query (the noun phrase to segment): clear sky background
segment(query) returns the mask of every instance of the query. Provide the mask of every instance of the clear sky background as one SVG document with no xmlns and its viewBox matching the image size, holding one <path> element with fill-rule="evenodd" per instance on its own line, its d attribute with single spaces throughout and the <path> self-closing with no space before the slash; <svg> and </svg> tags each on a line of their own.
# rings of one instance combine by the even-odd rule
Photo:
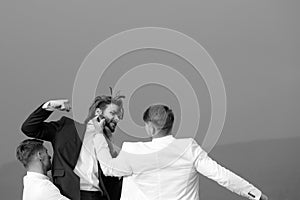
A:
<svg viewBox="0 0 300 200">
<path fill-rule="evenodd" d="M 0 167 L 15 160 L 15 149 L 19 142 L 25 138 L 20 129 L 21 124 L 32 111 L 43 102 L 49 99 L 66 98 L 71 99 L 74 80 L 78 69 L 86 56 L 95 46 L 112 35 L 133 28 L 151 26 L 170 28 L 186 34 L 198 41 L 209 53 L 219 68 L 224 81 L 227 95 L 227 115 L 223 132 L 217 144 L 222 145 L 260 140 L 291 138 L 299 137 L 300 101 L 300 61 L 299 54 L 300 50 L 299 1 L 293 0 L 282 1 L 276 0 L 252 1 L 241 0 L 181 1 L 177 0 L 153 1 L 37 1 L 30 0 L 26 1 L 3 0 L 0 3 L 0 60 L 1 64 L 0 83 L 1 100 L 0 109 L 1 132 L 0 137 Z M 129 68 L 138 64 L 157 62 L 184 69 L 182 73 L 190 78 L 192 73 L 188 65 L 177 57 L 166 52 L 148 51 L 133 52 L 117 60 L 111 67 L 107 77 L 118 76 L 121 65 Z M 130 110 L 136 123 L 141 124 L 141 113 L 146 103 L 161 101 L 170 102 L 176 114 L 180 116 L 180 108 L 175 96 L 165 88 L 154 85 L 141 87 L 131 98 Z M 202 122 L 200 122 L 202 133 L 207 129 L 210 115 L 209 96 L 203 81 L 198 79 L 200 84 L 196 89 L 198 98 L 202 97 L 200 104 Z M 108 87 L 111 80 L 102 80 L 108 84 L 99 85 L 99 93 L 109 93 Z M 62 113 L 55 113 L 50 119 L 58 119 Z M 199 135 L 199 141 L 204 136 Z"/>
</svg>

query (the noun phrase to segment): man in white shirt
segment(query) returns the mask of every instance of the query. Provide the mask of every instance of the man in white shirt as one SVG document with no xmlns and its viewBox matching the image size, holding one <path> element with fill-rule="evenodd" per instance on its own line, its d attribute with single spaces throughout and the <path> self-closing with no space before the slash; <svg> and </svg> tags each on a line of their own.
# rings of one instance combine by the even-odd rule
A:
<svg viewBox="0 0 300 200">
<path fill-rule="evenodd" d="M 23 181 L 24 188 L 23 191 L 23 200 L 68 200 L 68 198 L 64 197 L 60 192 L 58 188 L 52 183 L 47 175 L 47 171 L 49 171 L 51 167 L 51 158 L 48 153 L 46 148 L 43 145 L 43 141 L 35 139 L 27 139 L 22 142 L 18 147 L 16 152 L 17 158 L 24 166 L 26 168 L 27 174 L 24 176 Z"/>
<path fill-rule="evenodd" d="M 126 200 L 151 199 L 172 199 L 199 200 L 199 175 L 200 173 L 237 194 L 252 200 L 267 200 L 267 197 L 257 188 L 242 178 L 223 167 L 209 157 L 205 151 L 192 138 L 180 139 L 176 139 L 171 135 L 174 119 L 174 115 L 171 109 L 163 105 L 152 105 L 144 112 L 143 119 L 145 123 L 145 128 L 147 132 L 152 138 L 152 142 L 137 142 L 135 143 L 125 142 L 120 153 L 117 158 L 112 158 L 109 153 L 109 149 L 106 143 L 105 135 L 101 134 L 103 129 L 103 120 L 98 123 L 94 121 L 95 126 L 99 132 L 94 138 L 97 156 L 104 174 L 110 176 L 124 176 L 121 199 Z"/>
</svg>

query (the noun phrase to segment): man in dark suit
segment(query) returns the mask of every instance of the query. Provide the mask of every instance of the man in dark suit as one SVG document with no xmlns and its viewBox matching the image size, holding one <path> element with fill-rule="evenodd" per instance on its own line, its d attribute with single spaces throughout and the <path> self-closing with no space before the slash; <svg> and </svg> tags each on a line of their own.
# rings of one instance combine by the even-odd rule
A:
<svg viewBox="0 0 300 200">
<path fill-rule="evenodd" d="M 59 189 L 63 195 L 73 200 L 115 200 L 120 198 L 122 183 L 122 179 L 111 177 L 105 177 L 102 172 L 94 150 L 93 138 L 95 133 L 95 128 L 92 120 L 100 121 L 100 117 L 107 119 L 106 128 L 105 127 L 108 142 L 110 142 L 111 134 L 115 129 L 118 122 L 123 116 L 123 106 L 122 100 L 123 96 L 118 95 L 114 97 L 102 95 L 104 96 L 97 96 L 90 107 L 88 116 L 84 123 L 80 123 L 74 120 L 64 116 L 58 121 L 44 122 L 54 110 L 69 111 L 71 107 L 68 100 L 52 100 L 42 104 L 26 119 L 21 128 L 22 132 L 27 136 L 51 142 L 53 149 L 53 153 L 52 172 L 53 182 Z M 112 157 L 114 157 L 118 154 L 116 152 L 110 144 Z"/>
</svg>

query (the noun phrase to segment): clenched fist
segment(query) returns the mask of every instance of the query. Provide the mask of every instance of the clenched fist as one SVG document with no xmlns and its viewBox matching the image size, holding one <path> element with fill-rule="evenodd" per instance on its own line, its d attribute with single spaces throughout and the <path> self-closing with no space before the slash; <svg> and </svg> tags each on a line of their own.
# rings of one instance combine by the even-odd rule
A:
<svg viewBox="0 0 300 200">
<path fill-rule="evenodd" d="M 71 105 L 68 99 L 64 99 L 62 100 L 51 100 L 44 104 L 43 107 L 45 109 L 49 111 L 59 110 L 61 111 L 65 111 L 69 112 L 71 109 Z"/>
</svg>

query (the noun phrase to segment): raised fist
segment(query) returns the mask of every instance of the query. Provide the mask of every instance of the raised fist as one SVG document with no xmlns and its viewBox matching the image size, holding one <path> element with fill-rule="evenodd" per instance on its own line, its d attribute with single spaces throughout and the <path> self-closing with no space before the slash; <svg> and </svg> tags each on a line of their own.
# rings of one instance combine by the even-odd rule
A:
<svg viewBox="0 0 300 200">
<path fill-rule="evenodd" d="M 61 100 L 51 100 L 46 103 L 43 107 L 44 109 L 49 110 L 53 110 L 51 111 L 56 110 L 65 111 L 69 112 L 71 109 L 71 105 L 68 99 L 65 99 Z"/>
</svg>

